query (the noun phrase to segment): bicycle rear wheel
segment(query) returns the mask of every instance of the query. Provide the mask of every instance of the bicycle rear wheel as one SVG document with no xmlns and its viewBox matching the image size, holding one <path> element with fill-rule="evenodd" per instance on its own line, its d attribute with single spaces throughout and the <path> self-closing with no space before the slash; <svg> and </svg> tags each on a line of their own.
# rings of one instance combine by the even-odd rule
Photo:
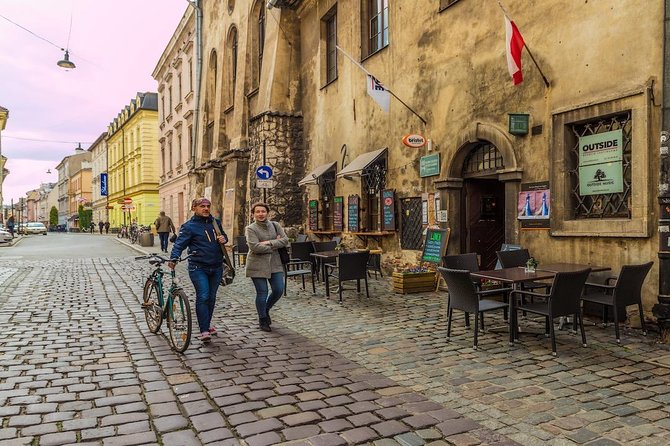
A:
<svg viewBox="0 0 670 446">
<path fill-rule="evenodd" d="M 158 285 L 152 279 L 147 279 L 144 286 L 143 297 L 143 308 L 145 313 L 145 317 L 149 330 L 153 333 L 157 333 L 160 329 L 163 320 L 162 309 L 160 303 Z"/>
<path fill-rule="evenodd" d="M 185 292 L 181 290 L 176 290 L 171 297 L 171 305 L 168 309 L 168 324 L 170 341 L 175 351 L 182 353 L 187 349 L 190 343 L 192 328 L 192 323 L 190 306 Z"/>
</svg>

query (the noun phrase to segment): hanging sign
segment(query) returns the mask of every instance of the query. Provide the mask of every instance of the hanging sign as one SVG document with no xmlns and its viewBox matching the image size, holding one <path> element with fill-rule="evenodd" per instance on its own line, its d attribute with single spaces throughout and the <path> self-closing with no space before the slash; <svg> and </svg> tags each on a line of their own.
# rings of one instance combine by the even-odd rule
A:
<svg viewBox="0 0 670 446">
<path fill-rule="evenodd" d="M 348 197 L 348 230 L 351 232 L 356 232 L 360 231 L 359 212 L 359 203 L 360 199 L 358 195 L 352 195 Z"/>
<path fill-rule="evenodd" d="M 106 173 L 101 173 L 100 176 L 100 192 L 101 196 L 107 196 L 108 194 L 108 174 Z"/>
<path fill-rule="evenodd" d="M 402 140 L 403 144 L 409 147 L 416 148 L 423 147 L 426 143 L 425 137 L 419 134 L 408 134 L 403 136 Z"/>
<path fill-rule="evenodd" d="M 420 177 L 424 177 L 435 176 L 440 174 L 440 153 L 435 153 L 433 154 L 420 157 Z"/>
<path fill-rule="evenodd" d="M 396 231 L 395 203 L 395 193 L 393 189 L 382 190 L 382 230 L 387 231 Z"/>
<path fill-rule="evenodd" d="M 343 218 L 344 197 L 340 196 L 336 196 L 333 200 L 333 229 L 336 231 L 341 231 L 344 229 Z"/>
<path fill-rule="evenodd" d="M 438 264 L 442 264 L 442 258 L 446 251 L 447 241 L 448 243 L 450 229 L 429 228 L 426 233 L 426 237 L 423 248 L 421 260 L 427 262 Z"/>
<path fill-rule="evenodd" d="M 318 204 L 319 204 L 318 200 L 310 200 L 308 204 L 308 223 L 310 231 L 318 231 Z"/>
</svg>

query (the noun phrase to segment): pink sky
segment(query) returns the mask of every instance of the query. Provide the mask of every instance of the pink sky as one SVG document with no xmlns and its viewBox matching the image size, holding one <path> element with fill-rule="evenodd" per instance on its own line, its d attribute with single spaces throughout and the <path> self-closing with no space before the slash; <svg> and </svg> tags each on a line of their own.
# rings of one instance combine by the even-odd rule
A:
<svg viewBox="0 0 670 446">
<path fill-rule="evenodd" d="M 15 201 L 29 190 L 37 188 L 41 182 L 57 182 L 56 166 L 65 156 L 73 154 L 78 141 L 86 150 L 138 91 L 156 91 L 157 85 L 151 74 L 188 5 L 187 0 L 11 0 L 0 2 L 0 14 L 61 47 L 66 47 L 71 16 L 70 60 L 76 64 L 76 69 L 67 71 L 55 65 L 64 55 L 58 48 L 32 35 L 0 17 L 0 106 L 9 109 L 9 117 L 2 135 L 2 154 L 8 158 L 7 167 L 11 172 L 4 181 L 3 190 L 5 204 Z M 23 138 L 69 142 L 65 143 L 27 141 L 14 138 Z"/>
</svg>

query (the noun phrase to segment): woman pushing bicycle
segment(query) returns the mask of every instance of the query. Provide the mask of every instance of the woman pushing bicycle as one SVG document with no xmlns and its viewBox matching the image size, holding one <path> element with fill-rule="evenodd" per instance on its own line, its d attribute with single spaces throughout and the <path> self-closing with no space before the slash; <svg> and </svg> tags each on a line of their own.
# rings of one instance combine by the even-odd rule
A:
<svg viewBox="0 0 670 446">
<path fill-rule="evenodd" d="M 170 259 L 178 259 L 187 247 L 189 253 L 197 250 L 197 256 L 189 258 L 188 269 L 190 278 L 195 288 L 196 294 L 196 312 L 200 333 L 200 339 L 204 342 L 208 342 L 217 332 L 216 328 L 210 325 L 215 305 L 217 291 L 223 275 L 223 258 L 222 245 L 228 242 L 228 238 L 222 228 L 221 223 L 210 214 L 211 202 L 205 197 L 193 199 L 191 211 L 195 212 L 191 219 L 181 225 L 178 236 L 172 248 Z M 170 261 L 167 266 L 173 270 L 176 264 Z"/>
</svg>

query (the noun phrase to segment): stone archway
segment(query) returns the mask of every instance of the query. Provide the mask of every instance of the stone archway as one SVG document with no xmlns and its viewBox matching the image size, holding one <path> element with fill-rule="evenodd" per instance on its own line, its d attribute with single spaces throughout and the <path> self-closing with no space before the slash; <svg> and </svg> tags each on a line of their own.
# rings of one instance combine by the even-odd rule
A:
<svg viewBox="0 0 670 446">
<path fill-rule="evenodd" d="M 506 243 L 517 243 L 519 236 L 519 228 L 516 216 L 516 204 L 523 171 L 519 165 L 512 141 L 504 131 L 492 124 L 475 122 L 465 130 L 457 151 L 452 157 L 448 158 L 447 177 L 435 182 L 435 186 L 440 192 L 441 200 L 446 206 L 451 233 L 448 253 L 456 253 L 460 252 L 463 233 L 461 218 L 461 210 L 463 206 L 462 197 L 464 183 L 463 172 L 464 163 L 473 149 L 483 142 L 490 142 L 499 152 L 502 157 L 504 167 L 488 173 L 484 176 L 489 179 L 494 179 L 504 184 L 504 199 L 505 203 L 504 218 L 504 238 Z"/>
</svg>

